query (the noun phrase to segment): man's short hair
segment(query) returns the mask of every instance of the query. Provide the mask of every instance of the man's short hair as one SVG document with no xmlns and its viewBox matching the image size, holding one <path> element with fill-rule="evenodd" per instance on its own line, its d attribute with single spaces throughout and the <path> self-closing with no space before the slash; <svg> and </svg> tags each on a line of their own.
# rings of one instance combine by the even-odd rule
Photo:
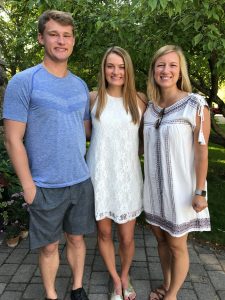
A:
<svg viewBox="0 0 225 300">
<path fill-rule="evenodd" d="M 75 28 L 74 21 L 72 15 L 68 12 L 59 11 L 55 10 L 47 10 L 39 17 L 38 26 L 38 32 L 41 34 L 43 34 L 45 29 L 45 26 L 48 21 L 53 20 L 58 23 L 64 26 L 68 26 L 68 25 L 72 27 L 73 34 L 73 36 L 75 32 Z"/>
</svg>

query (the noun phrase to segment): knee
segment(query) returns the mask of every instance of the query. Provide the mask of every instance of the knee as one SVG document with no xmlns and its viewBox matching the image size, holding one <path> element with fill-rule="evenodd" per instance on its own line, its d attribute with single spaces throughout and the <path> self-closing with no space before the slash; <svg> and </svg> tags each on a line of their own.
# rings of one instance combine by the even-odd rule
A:
<svg viewBox="0 0 225 300">
<path fill-rule="evenodd" d="M 110 231 L 106 230 L 98 230 L 98 240 L 101 241 L 108 242 L 106 241 L 111 241 L 112 239 L 111 229 Z"/>
<path fill-rule="evenodd" d="M 58 254 L 58 242 L 54 242 L 56 243 L 52 243 L 41 248 L 40 252 L 42 253 L 40 254 L 46 256 L 44 257 L 49 257 L 56 254 L 57 252 Z"/>
<path fill-rule="evenodd" d="M 68 244 L 69 244 L 76 248 L 81 248 L 83 245 L 84 244 L 84 240 L 82 235 L 77 236 L 71 235 L 67 235 L 67 240 Z"/>
<path fill-rule="evenodd" d="M 169 248 L 171 253 L 174 258 L 178 258 L 183 256 L 187 254 L 188 252 L 187 245 L 182 245 L 182 244 L 180 245 L 170 245 Z"/>
<path fill-rule="evenodd" d="M 124 236 L 120 237 L 120 243 L 121 247 L 128 248 L 130 248 L 133 244 L 134 246 L 134 240 L 133 236 Z"/>
</svg>

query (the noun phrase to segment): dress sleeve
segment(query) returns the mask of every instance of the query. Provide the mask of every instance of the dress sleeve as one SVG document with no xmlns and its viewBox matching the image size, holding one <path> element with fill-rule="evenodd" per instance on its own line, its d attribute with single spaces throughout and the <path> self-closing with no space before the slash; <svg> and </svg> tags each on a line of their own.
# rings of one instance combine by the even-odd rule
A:
<svg viewBox="0 0 225 300">
<path fill-rule="evenodd" d="M 196 95 L 198 100 L 198 104 L 197 113 L 200 118 L 200 128 L 199 132 L 198 139 L 199 144 L 204 145 L 206 144 L 202 128 L 204 120 L 204 108 L 205 106 L 208 107 L 208 105 L 206 101 L 202 96 L 198 95 Z"/>
</svg>

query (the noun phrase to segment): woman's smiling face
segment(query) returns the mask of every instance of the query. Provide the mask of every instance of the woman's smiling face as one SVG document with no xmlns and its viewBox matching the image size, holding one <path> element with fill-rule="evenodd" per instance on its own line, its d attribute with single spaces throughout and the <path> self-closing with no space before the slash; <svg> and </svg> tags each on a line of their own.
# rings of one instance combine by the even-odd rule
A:
<svg viewBox="0 0 225 300">
<path fill-rule="evenodd" d="M 175 52 L 171 52 L 164 55 L 163 55 L 156 60 L 154 67 L 154 78 L 157 84 L 160 88 L 169 88 L 177 85 L 177 81 L 179 80 L 180 74 L 180 60 L 178 54 Z"/>
<path fill-rule="evenodd" d="M 110 53 L 107 57 L 106 59 L 105 68 L 105 78 L 108 84 L 108 86 L 123 86 L 125 81 L 125 66 L 124 61 L 122 57 L 114 53 Z"/>
</svg>

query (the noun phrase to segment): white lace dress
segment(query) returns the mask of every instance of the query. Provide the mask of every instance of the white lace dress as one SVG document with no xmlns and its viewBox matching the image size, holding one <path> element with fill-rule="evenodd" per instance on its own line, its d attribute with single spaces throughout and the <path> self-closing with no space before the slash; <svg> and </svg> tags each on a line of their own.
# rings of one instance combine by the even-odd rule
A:
<svg viewBox="0 0 225 300">
<path fill-rule="evenodd" d="M 139 142 L 138 135 L 138 125 L 133 124 L 130 113 L 127 113 L 124 107 L 122 98 L 117 98 L 107 95 L 107 103 L 101 115 L 100 121 L 95 118 L 95 114 L 97 105 L 97 100 L 91 112 L 92 122 L 92 134 L 90 146 L 87 153 L 87 163 L 89 167 L 94 188 L 95 198 L 95 215 L 97 221 L 108 217 L 117 223 L 125 223 L 137 217 L 143 211 L 143 200 L 142 196 L 143 186 L 143 182 L 140 163 L 138 153 L 138 146 Z"/>
<path fill-rule="evenodd" d="M 196 94 L 190 94 L 164 110 L 164 115 L 158 129 L 154 128 L 162 108 L 150 102 L 144 116 L 144 135 L 145 171 L 144 194 L 144 209 L 147 222 L 160 227 L 171 235 L 177 237 L 181 236 L 192 231 L 210 231 L 210 221 L 208 208 L 197 214 L 192 207 L 192 200 L 196 186 L 196 178 L 194 162 L 194 151 L 193 134 L 196 124 L 196 112 L 201 117 L 201 126 L 199 136 L 199 143 L 204 144 L 205 142 L 202 130 L 203 114 L 203 108 L 207 104 L 203 97 Z"/>
</svg>

